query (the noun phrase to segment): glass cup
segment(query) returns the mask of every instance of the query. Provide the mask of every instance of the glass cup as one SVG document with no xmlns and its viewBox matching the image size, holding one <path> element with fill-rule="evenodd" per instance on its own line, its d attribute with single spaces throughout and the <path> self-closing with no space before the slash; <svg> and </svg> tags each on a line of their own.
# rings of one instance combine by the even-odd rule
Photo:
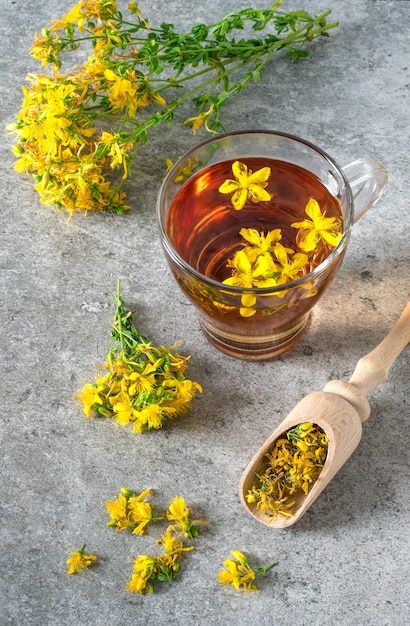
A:
<svg viewBox="0 0 410 626">
<path fill-rule="evenodd" d="M 357 160 L 342 169 L 331 157 L 314 145 L 302 139 L 280 132 L 257 130 L 233 132 L 213 137 L 188 152 L 167 173 L 158 195 L 157 212 L 161 243 L 169 266 L 180 288 L 197 309 L 202 329 L 208 340 L 221 351 L 233 357 L 254 361 L 274 358 L 291 349 L 300 339 L 305 331 L 312 308 L 330 285 L 344 257 L 352 226 L 380 197 L 387 183 L 387 172 L 381 163 L 369 157 Z M 328 245 L 326 231 L 320 236 L 320 217 L 329 218 L 340 225 L 334 245 Z M 318 248 L 307 254 L 301 239 L 309 233 L 309 227 L 318 232 Z M 319 204 L 321 213 L 314 226 L 305 210 L 312 197 Z M 265 258 L 254 260 L 259 255 L 268 258 L 272 270 L 261 281 L 255 266 L 265 263 Z M 305 256 L 296 256 L 297 252 L 310 258 L 298 275 L 294 270 Z M 260 240 L 256 253 L 249 245 L 249 233 Z M 263 167 L 272 165 L 271 174 L 266 182 Z M 252 253 L 250 266 L 242 254 L 249 249 Z M 294 240 L 290 242 L 289 233 L 294 233 Z M 240 177 L 238 167 L 246 173 Z M 276 224 L 276 213 L 282 215 Z M 273 205 L 265 199 L 270 195 Z M 286 271 L 288 279 L 280 278 Z M 302 223 L 300 230 L 293 225 Z"/>
</svg>

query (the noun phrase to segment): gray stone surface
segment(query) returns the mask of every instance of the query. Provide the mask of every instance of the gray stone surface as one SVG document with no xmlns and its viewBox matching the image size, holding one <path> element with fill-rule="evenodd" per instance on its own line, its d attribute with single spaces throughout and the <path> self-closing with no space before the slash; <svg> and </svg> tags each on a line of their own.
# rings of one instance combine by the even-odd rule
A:
<svg viewBox="0 0 410 626">
<path fill-rule="evenodd" d="M 307 8 L 315 13 L 330 7 L 341 26 L 328 39 L 312 44 L 312 58 L 294 64 L 280 55 L 267 68 L 263 81 L 228 105 L 222 117 L 227 129 L 263 128 L 284 130 L 315 142 L 342 164 L 368 154 L 378 157 L 390 172 L 389 186 L 380 203 L 355 226 L 347 256 L 333 285 L 316 309 L 309 332 L 290 354 L 273 362 L 249 364 L 220 355 L 203 338 L 194 311 L 175 286 L 162 255 L 156 228 L 154 208 L 166 156 L 175 158 L 204 137 L 178 125 L 154 130 L 127 189 L 133 211 L 123 217 L 104 215 L 75 216 L 70 223 L 53 208 L 41 205 L 30 178 L 13 172 L 12 137 L 1 134 L 1 375 L 3 406 L 1 423 L 0 625 L 37 626 L 129 624 L 183 626 L 278 624 L 282 626 L 385 626 L 409 624 L 409 403 L 410 351 L 406 349 L 391 370 L 390 379 L 370 395 L 372 414 L 364 429 L 362 443 L 317 502 L 297 525 L 281 532 L 261 526 L 244 512 L 237 494 L 238 481 L 251 456 L 300 398 L 334 378 L 348 379 L 357 360 L 380 341 L 407 302 L 410 290 L 409 160 L 410 4 L 400 0 L 312 0 L 284 3 L 284 8 Z M 183 352 L 193 355 L 189 372 L 205 389 L 189 413 L 160 431 L 139 436 L 108 421 L 86 420 L 72 396 L 107 355 L 113 300 L 118 276 L 138 327 L 155 341 L 169 345 L 184 338 Z M 135 596 L 125 589 L 135 555 L 153 552 L 162 527 L 154 527 L 143 537 L 119 534 L 106 527 L 105 500 L 113 498 L 123 485 L 139 490 L 151 485 L 160 511 L 181 492 L 197 517 L 209 520 L 192 553 L 187 554 L 178 579 L 150 596 Z M 21 102 L 21 87 L 28 72 L 42 70 L 27 53 L 34 32 L 70 8 L 64 0 L 0 1 L 1 126 L 12 122 Z M 245 551 L 257 566 L 277 559 L 278 564 L 260 584 L 260 592 L 245 597 L 219 585 L 215 578 L 231 548 Z M 140 0 L 143 11 L 176 23 L 180 27 L 250 5 L 246 0 L 205 3 L 193 0 L 182 3 Z M 98 565 L 75 577 L 66 576 L 66 550 L 84 544 L 99 556 Z"/>
</svg>

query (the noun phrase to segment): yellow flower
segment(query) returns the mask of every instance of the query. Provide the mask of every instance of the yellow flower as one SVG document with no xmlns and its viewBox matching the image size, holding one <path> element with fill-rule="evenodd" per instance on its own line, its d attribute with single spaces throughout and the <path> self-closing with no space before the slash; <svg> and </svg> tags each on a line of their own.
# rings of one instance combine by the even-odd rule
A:
<svg viewBox="0 0 410 626">
<path fill-rule="evenodd" d="M 134 424 L 134 432 L 141 432 L 145 429 L 158 429 L 162 428 L 164 422 L 167 417 L 177 412 L 174 407 L 161 406 L 159 403 L 154 403 L 147 406 L 139 412 L 138 417 Z"/>
<path fill-rule="evenodd" d="M 169 582 L 175 578 L 180 568 L 180 564 L 178 558 L 181 552 L 193 549 L 193 547 L 187 548 L 182 547 L 170 552 L 167 551 L 158 557 L 153 557 L 146 555 L 141 555 L 134 560 L 133 573 L 131 579 L 127 585 L 128 590 L 132 592 L 142 594 L 145 592 L 153 593 L 153 586 L 150 581 L 156 579 Z M 172 537 L 168 536 L 157 542 L 171 547 L 172 541 Z"/>
<path fill-rule="evenodd" d="M 189 518 L 190 513 L 185 501 L 182 495 L 177 495 L 173 500 L 169 506 L 167 513 L 167 519 L 173 521 L 177 521 L 179 522 L 184 521 Z"/>
<path fill-rule="evenodd" d="M 69 24 L 76 24 L 80 32 L 84 32 L 84 23 L 83 2 L 81 1 L 73 7 L 70 12 L 63 15 L 63 19 L 66 23 L 68 27 Z"/>
<path fill-rule="evenodd" d="M 171 391 L 172 396 L 168 401 L 175 410 L 175 412 L 179 415 L 185 412 L 189 407 L 193 398 L 194 398 L 197 392 L 202 393 L 202 387 L 197 383 L 188 379 L 184 379 L 172 378 L 173 379 L 164 380 L 162 384 L 167 393 L 167 399 Z"/>
<path fill-rule="evenodd" d="M 199 535 L 199 528 L 196 524 L 207 524 L 207 522 L 200 520 L 190 520 L 190 511 L 182 495 L 178 495 L 172 501 L 166 513 L 167 520 L 177 522 L 169 528 L 174 531 L 191 539 L 193 539 Z"/>
<path fill-rule="evenodd" d="M 157 543 L 163 546 L 165 553 L 170 555 L 179 554 L 183 552 L 194 550 L 194 546 L 185 547 L 182 541 L 174 536 L 173 532 L 172 527 L 168 527 L 168 528 L 161 538 L 162 539 L 157 540 Z"/>
<path fill-rule="evenodd" d="M 290 260 L 288 250 L 279 243 L 275 247 L 275 255 L 280 264 L 280 276 L 278 279 L 278 284 L 283 284 L 294 280 L 300 277 L 304 274 L 304 270 L 308 262 L 308 256 L 303 253 L 296 253 Z"/>
<path fill-rule="evenodd" d="M 149 593 L 153 593 L 153 586 L 149 583 L 147 578 L 141 575 L 142 574 L 134 573 L 131 578 L 127 584 L 127 589 L 133 593 L 137 593 L 141 595 L 146 591 Z"/>
<path fill-rule="evenodd" d="M 239 233 L 250 245 L 245 246 L 244 250 L 248 259 L 253 263 L 259 255 L 264 256 L 267 261 L 272 264 L 273 261 L 272 254 L 274 252 L 276 243 L 282 239 L 282 234 L 280 229 L 276 229 L 269 231 L 265 234 L 252 228 L 242 228 Z M 276 268 L 273 264 L 272 271 Z"/>
<path fill-rule="evenodd" d="M 133 396 L 139 393 L 148 394 L 152 392 L 155 386 L 155 369 L 151 364 L 147 364 L 142 372 L 132 372 L 129 377 L 129 378 L 132 383 L 128 389 L 128 393 Z"/>
<path fill-rule="evenodd" d="M 127 585 L 127 589 L 133 593 L 137 593 L 141 595 L 146 591 L 149 593 L 153 593 L 153 587 L 149 580 L 157 576 L 158 572 L 158 558 L 145 555 L 141 555 L 134 560 L 133 573 L 131 578 Z"/>
<path fill-rule="evenodd" d="M 270 270 L 265 257 L 257 257 L 256 262 L 252 263 L 247 254 L 246 249 L 243 249 L 236 252 L 232 259 L 227 263 L 228 267 L 234 268 L 234 272 L 232 276 L 224 280 L 223 284 L 246 288 L 270 286 L 274 286 L 278 283 L 273 279 L 265 278 L 266 273 Z"/>
<path fill-rule="evenodd" d="M 133 407 L 130 401 L 130 398 L 126 394 L 122 393 L 117 396 L 118 401 L 113 405 L 113 409 L 116 417 L 116 423 L 124 426 L 134 421 L 138 413 Z"/>
<path fill-rule="evenodd" d="M 131 117 L 135 115 L 136 111 L 139 106 L 145 106 L 149 104 L 149 99 L 146 92 L 139 92 L 135 72 L 130 72 L 124 77 L 117 75 L 112 69 L 106 69 L 104 75 L 108 83 L 108 97 L 113 108 L 121 110 L 126 108 Z"/>
<path fill-rule="evenodd" d="M 129 515 L 132 520 L 136 525 L 132 533 L 133 534 L 142 535 L 148 523 L 154 519 L 153 514 L 153 509 L 151 504 L 146 502 L 141 502 L 134 498 L 130 498 L 128 505 L 129 511 Z"/>
<path fill-rule="evenodd" d="M 273 275 L 276 268 L 273 259 L 270 264 L 267 258 L 271 255 L 261 255 L 257 257 L 254 263 L 249 259 L 246 248 L 236 252 L 232 259 L 227 263 L 228 267 L 233 267 L 234 271 L 233 275 L 223 281 L 223 284 L 244 288 L 261 287 L 274 287 L 278 284 L 276 279 Z M 254 306 L 257 300 L 255 295 L 251 293 L 246 293 L 241 295 L 241 306 L 239 310 L 241 317 L 248 317 L 253 316 L 256 312 Z"/>
<path fill-rule="evenodd" d="M 40 36 L 36 34 L 34 42 L 30 48 L 31 56 L 35 59 L 40 61 L 43 66 L 47 67 L 50 63 L 54 63 L 54 69 L 57 70 L 60 65 L 58 58 L 58 54 L 61 50 L 62 46 L 58 40 L 46 31 L 44 35 Z"/>
<path fill-rule="evenodd" d="M 228 179 L 219 187 L 218 191 L 223 194 L 232 194 L 231 201 L 235 210 L 242 210 L 248 200 L 253 202 L 268 201 L 271 199 L 271 194 L 265 189 L 272 170 L 268 167 L 262 168 L 253 173 L 248 169 L 247 165 L 239 161 L 235 161 L 232 166 L 232 171 L 236 180 Z"/>
<path fill-rule="evenodd" d="M 245 594 L 248 592 L 255 592 L 259 591 L 254 582 L 256 575 L 254 570 L 250 567 L 246 557 L 243 553 L 237 550 L 230 550 L 235 560 L 227 559 L 224 562 L 225 569 L 218 574 L 218 580 L 223 585 L 227 585 L 231 584 L 238 592 L 242 588 Z"/>
<path fill-rule="evenodd" d="M 117 532 L 128 530 L 135 534 L 139 535 L 143 534 L 148 523 L 158 519 L 154 515 L 154 508 L 150 503 L 145 502 L 145 498 L 153 493 L 151 489 L 146 489 L 138 495 L 130 489 L 122 488 L 115 501 L 106 501 L 106 512 L 110 515 L 111 521 L 106 526 L 115 527 Z"/>
<path fill-rule="evenodd" d="M 153 569 L 155 569 L 157 558 L 146 555 L 140 555 L 134 562 L 134 572 L 141 574 L 146 576 L 146 575 L 151 573 Z"/>
<path fill-rule="evenodd" d="M 171 528 L 168 528 L 162 537 L 156 542 L 161 545 L 162 545 L 166 553 L 171 554 L 175 552 L 179 551 L 183 549 L 183 542 L 179 539 L 177 539 L 173 533 Z"/>
<path fill-rule="evenodd" d="M 76 395 L 74 397 L 84 404 L 83 411 L 88 419 L 92 414 L 95 409 L 95 405 L 100 405 L 104 402 L 100 394 L 101 391 L 99 387 L 94 384 L 85 383 L 83 389 Z"/>
<path fill-rule="evenodd" d="M 291 223 L 292 227 L 301 229 L 298 235 L 297 240 L 299 247 L 305 252 L 312 252 L 315 248 L 320 240 L 332 247 L 336 246 L 342 237 L 341 226 L 340 222 L 334 217 L 329 218 L 325 216 L 325 212 L 321 212 L 318 202 L 314 199 L 310 199 L 305 208 L 305 213 L 312 219 Z"/>
<path fill-rule="evenodd" d="M 192 128 L 194 136 L 196 134 L 196 130 L 205 124 L 206 130 L 214 134 L 218 134 L 217 131 L 210 129 L 208 124 L 209 122 L 209 118 L 213 116 L 214 110 L 214 104 L 212 104 L 207 111 L 199 114 L 197 116 L 191 117 L 185 120 L 184 124 L 190 124 Z"/>
<path fill-rule="evenodd" d="M 119 493 L 116 501 L 106 501 L 107 512 L 108 512 L 112 520 L 106 525 L 118 527 L 119 522 L 127 517 L 127 505 L 128 501 L 126 497 L 121 493 Z M 125 526 L 121 526 L 120 530 L 124 530 Z"/>
<path fill-rule="evenodd" d="M 92 554 L 86 555 L 84 552 L 86 545 L 85 543 L 79 551 L 67 550 L 72 556 L 65 562 L 69 567 L 67 574 L 73 574 L 77 573 L 80 569 L 88 568 L 97 558 L 97 556 Z"/>
<path fill-rule="evenodd" d="M 125 143 L 120 141 L 118 136 L 105 131 L 101 132 L 100 143 L 108 148 L 109 148 L 108 155 L 111 159 L 110 166 L 114 170 L 118 165 L 122 165 L 124 172 L 122 178 L 126 179 L 129 173 L 128 168 L 129 158 L 128 153 L 132 146 L 130 143 Z"/>
<path fill-rule="evenodd" d="M 274 562 L 263 568 L 252 569 L 245 554 L 238 550 L 231 550 L 231 553 L 235 560 L 228 559 L 223 562 L 226 569 L 222 570 L 218 575 L 219 582 L 223 585 L 227 585 L 231 584 L 237 591 L 243 590 L 245 594 L 249 592 L 254 592 L 259 591 L 254 582 L 257 574 L 264 576 L 270 569 L 277 564 Z"/>
</svg>

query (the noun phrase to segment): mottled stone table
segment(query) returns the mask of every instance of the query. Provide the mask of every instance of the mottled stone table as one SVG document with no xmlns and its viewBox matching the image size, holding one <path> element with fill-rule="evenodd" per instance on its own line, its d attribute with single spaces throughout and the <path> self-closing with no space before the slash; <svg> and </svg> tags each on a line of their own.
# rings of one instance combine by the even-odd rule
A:
<svg viewBox="0 0 410 626">
<path fill-rule="evenodd" d="M 242 509 L 237 492 L 239 477 L 252 455 L 299 399 L 335 378 L 348 379 L 359 357 L 378 344 L 408 300 L 410 261 L 409 178 L 410 3 L 397 0 L 284 2 L 284 6 L 320 12 L 330 7 L 341 26 L 328 37 L 312 44 L 312 58 L 292 64 L 286 55 L 278 55 L 266 69 L 264 79 L 228 105 L 222 119 L 228 129 L 264 128 L 286 131 L 317 143 L 343 165 L 363 155 L 374 155 L 386 165 L 391 179 L 382 201 L 355 226 L 346 258 L 334 283 L 316 309 L 308 333 L 291 353 L 273 362 L 245 363 L 219 354 L 203 337 L 193 308 L 177 290 L 161 252 L 155 217 L 155 203 L 166 157 L 175 158 L 207 136 L 177 124 L 156 129 L 141 152 L 135 174 L 126 187 L 133 211 L 122 217 L 101 214 L 77 215 L 68 224 L 64 214 L 41 204 L 30 179 L 13 171 L 12 138 L 3 131 L 1 146 L 1 374 L 3 405 L 1 424 L 1 559 L 0 624 L 21 626 L 178 625 L 380 626 L 403 625 L 409 622 L 409 397 L 410 353 L 407 348 L 392 368 L 390 379 L 370 395 L 371 417 L 365 425 L 362 443 L 325 492 L 298 524 L 282 532 L 259 525 Z M 203 393 L 194 403 L 191 411 L 162 430 L 139 435 L 108 420 L 86 420 L 72 396 L 106 356 L 117 278 L 138 327 L 155 341 L 167 345 L 184 338 L 183 353 L 192 355 L 189 374 L 203 386 Z M 197 541 L 195 551 L 186 555 L 178 579 L 149 596 L 138 597 L 126 590 L 134 556 L 154 552 L 161 525 L 142 537 L 116 533 L 106 526 L 105 500 L 114 498 L 123 485 L 137 490 L 152 486 L 159 511 L 164 511 L 173 496 L 182 492 L 197 517 L 209 521 Z M 26 52 L 35 32 L 70 8 L 64 0 L 1 1 L 1 97 L 3 126 L 12 122 L 21 102 L 21 87 L 28 72 L 42 69 Z M 244 0 L 210 3 L 141 0 L 142 11 L 183 27 L 216 18 L 250 4 Z M 261 581 L 260 592 L 245 597 L 217 583 L 217 575 L 231 548 L 243 550 L 258 567 L 276 559 L 279 564 Z M 98 564 L 77 577 L 66 575 L 67 550 L 84 544 L 99 555 Z"/>
</svg>

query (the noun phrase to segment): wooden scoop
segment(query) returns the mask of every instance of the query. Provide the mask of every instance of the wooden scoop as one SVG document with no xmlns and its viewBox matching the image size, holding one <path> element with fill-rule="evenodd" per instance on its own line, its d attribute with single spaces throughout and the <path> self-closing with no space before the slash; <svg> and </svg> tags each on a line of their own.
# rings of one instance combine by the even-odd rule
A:
<svg viewBox="0 0 410 626">
<path fill-rule="evenodd" d="M 247 510 L 255 519 L 264 524 L 276 528 L 284 528 L 294 524 L 299 520 L 358 446 L 362 433 L 362 423 L 370 416 L 370 408 L 366 396 L 387 379 L 390 368 L 397 357 L 410 341 L 410 300 L 397 322 L 380 344 L 372 351 L 360 359 L 349 382 L 335 380 L 327 383 L 323 391 L 309 394 L 299 402 L 257 452 L 242 475 L 239 489 L 241 501 Z M 276 441 L 289 429 L 303 422 L 313 422 L 323 429 L 329 440 L 327 457 L 322 471 L 306 497 L 303 493 L 295 499 L 295 504 L 290 511 L 294 514 L 290 517 L 279 515 L 271 518 L 258 509 L 256 503 L 248 503 L 245 496 L 257 481 L 255 474 L 263 472 L 267 465 L 266 454 L 272 450 Z"/>
</svg>

